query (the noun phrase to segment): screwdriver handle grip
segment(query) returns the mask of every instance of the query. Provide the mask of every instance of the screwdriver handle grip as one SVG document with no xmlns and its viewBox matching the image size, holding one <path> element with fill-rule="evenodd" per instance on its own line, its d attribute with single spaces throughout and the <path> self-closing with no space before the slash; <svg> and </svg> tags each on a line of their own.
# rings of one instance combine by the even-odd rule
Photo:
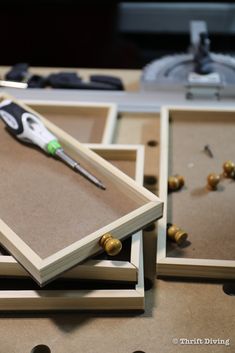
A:
<svg viewBox="0 0 235 353">
<path fill-rule="evenodd" d="M 10 100 L 6 99 L 6 100 L 2 101 L 0 105 L 0 114 L 9 131 L 14 135 L 16 136 L 22 134 L 24 130 L 22 119 L 23 114 L 26 112 L 22 107 L 15 103 Z"/>
<path fill-rule="evenodd" d="M 18 104 L 10 100 L 6 99 L 0 103 L 0 115 L 6 126 L 9 131 L 19 139 L 25 142 L 31 143 L 36 145 L 41 148 L 48 153 L 54 155 L 57 149 L 62 148 L 57 139 L 45 126 L 41 120 L 37 115 L 26 110 Z"/>
</svg>

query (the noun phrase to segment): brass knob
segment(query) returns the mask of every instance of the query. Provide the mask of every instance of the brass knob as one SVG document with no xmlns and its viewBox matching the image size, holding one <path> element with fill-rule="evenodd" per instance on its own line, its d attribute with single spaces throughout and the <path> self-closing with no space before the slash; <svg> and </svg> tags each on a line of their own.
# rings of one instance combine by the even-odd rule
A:
<svg viewBox="0 0 235 353">
<path fill-rule="evenodd" d="M 215 173 L 212 173 L 208 175 L 207 180 L 207 185 L 210 190 L 216 190 L 218 185 L 220 181 L 221 180 L 220 175 L 219 175 Z"/>
<path fill-rule="evenodd" d="M 180 185 L 180 183 L 177 177 L 175 176 L 170 176 L 168 179 L 168 187 L 170 191 L 175 191 L 179 189 Z"/>
<path fill-rule="evenodd" d="M 108 255 L 113 256 L 117 255 L 121 250 L 122 248 L 122 244 L 120 240 L 112 237 L 114 236 L 108 233 L 104 235 L 103 235 L 100 240 L 100 245 Z"/>
<path fill-rule="evenodd" d="M 168 179 L 168 187 L 169 191 L 177 191 L 183 188 L 185 184 L 185 180 L 183 176 L 179 175 L 173 175 L 175 176 L 170 176 Z"/>
<path fill-rule="evenodd" d="M 233 161 L 229 160 L 227 161 L 223 164 L 223 168 L 225 177 L 232 177 L 235 171 L 235 163 Z"/>
<path fill-rule="evenodd" d="M 167 233 L 168 237 L 179 245 L 181 244 L 187 239 L 188 235 L 188 234 L 177 226 L 175 225 L 170 225 L 167 230 Z"/>
</svg>

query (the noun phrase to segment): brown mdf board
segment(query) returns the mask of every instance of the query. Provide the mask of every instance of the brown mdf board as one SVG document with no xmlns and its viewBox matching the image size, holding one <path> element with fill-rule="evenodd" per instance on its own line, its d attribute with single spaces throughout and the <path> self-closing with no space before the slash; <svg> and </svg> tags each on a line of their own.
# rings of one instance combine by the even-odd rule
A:
<svg viewBox="0 0 235 353">
<path fill-rule="evenodd" d="M 165 205 L 163 218 L 158 223 L 157 275 L 171 276 L 221 278 L 235 279 L 235 245 L 234 238 L 235 220 L 234 216 L 235 180 L 223 178 L 216 191 L 212 191 L 207 188 L 207 175 L 213 172 L 220 174 L 223 172 L 222 164 L 226 161 L 234 158 L 235 111 L 231 109 L 208 107 L 163 107 L 161 114 L 161 151 L 160 174 L 160 196 L 163 200 Z M 180 247 L 167 241 L 166 234 L 167 222 L 176 224 L 189 234 L 188 241 Z M 168 194 L 168 175 L 180 174 L 185 177 L 185 186 L 181 191 Z M 204 145 L 209 145 L 214 155 L 212 159 L 204 151 Z"/>
<path fill-rule="evenodd" d="M 52 101 L 41 101 L 25 100 L 24 103 L 53 123 L 65 131 L 78 140 L 83 143 L 103 143 L 107 144 L 112 142 L 113 134 L 115 127 L 117 115 L 117 107 L 115 104 L 107 103 L 83 103 Z"/>
<path fill-rule="evenodd" d="M 135 252 L 139 253 L 140 239 L 139 235 L 134 238 L 132 235 L 130 249 L 123 248 L 122 252 L 117 257 L 115 260 L 108 260 L 104 252 L 99 257 L 99 259 L 96 258 L 86 261 L 63 274 L 63 278 L 85 279 L 96 280 L 137 282 L 137 276 L 138 276 L 135 257 Z M 89 144 L 88 147 L 134 179 L 141 185 L 143 181 L 144 153 L 144 148 L 140 145 L 101 145 Z M 8 254 L 3 255 L 4 251 L 0 252 L 0 276 L 7 277 L 22 278 L 28 276 L 28 274 L 13 257 Z M 134 259 L 134 264 L 130 261 Z"/>
<path fill-rule="evenodd" d="M 138 184 L 132 179 L 65 132 L 20 102 L 20 104 L 28 111 L 39 116 L 50 131 L 55 134 L 68 154 L 79 162 L 92 173 L 96 175 L 106 186 L 106 190 L 101 190 L 80 176 L 70 170 L 67 166 L 52 158 L 45 158 L 45 155 L 37 150 L 24 145 L 9 136 L 3 127 L 0 131 L 1 137 L 1 167 L 1 199 L 6 201 L 0 206 L 0 242 L 34 278 L 41 286 L 84 260 L 101 251 L 100 240 L 104 234 L 111 233 L 115 238 L 122 239 L 162 216 L 163 204 L 157 197 Z M 1 98 L 15 101 L 11 97 L 5 95 Z M 24 220 L 30 218 L 30 223 Z M 7 179 L 7 183 L 2 182 Z"/>
<path fill-rule="evenodd" d="M 145 155 L 144 178 L 144 184 L 149 190 L 156 191 L 158 187 L 158 180 L 159 170 L 158 163 L 155 162 L 159 160 L 160 146 L 160 116 L 159 112 L 136 112 L 138 111 L 128 112 L 123 111 L 119 113 L 119 118 L 117 122 L 114 139 L 115 143 L 133 144 L 140 143 L 145 146 Z"/>
</svg>

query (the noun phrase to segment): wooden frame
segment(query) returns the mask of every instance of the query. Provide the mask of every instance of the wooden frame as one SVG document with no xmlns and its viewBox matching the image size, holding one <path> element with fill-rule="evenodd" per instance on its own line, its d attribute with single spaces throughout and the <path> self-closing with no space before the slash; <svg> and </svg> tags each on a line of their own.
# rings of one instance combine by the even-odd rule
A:
<svg viewBox="0 0 235 353">
<path fill-rule="evenodd" d="M 72 102 L 52 101 L 30 100 L 24 100 L 23 102 L 31 108 L 65 131 L 81 142 L 86 143 L 100 143 L 107 144 L 112 143 L 113 136 L 117 118 L 117 105 L 112 103 L 98 103 Z M 82 117 L 83 122 L 90 119 L 90 120 L 97 121 L 97 126 L 95 125 L 93 129 L 94 131 L 101 130 L 96 133 L 100 136 L 91 136 L 91 139 L 86 139 L 84 130 L 79 133 L 79 128 L 81 125 L 81 121 L 79 126 L 79 121 Z M 70 127 L 71 120 L 76 119 L 76 124 L 72 123 Z M 66 119 L 70 118 L 70 123 L 66 123 Z M 100 125 L 104 125 L 102 129 L 100 127 Z"/>
<path fill-rule="evenodd" d="M 121 239 L 133 233 L 162 216 L 163 208 L 162 202 L 153 194 L 137 184 L 133 180 L 73 138 L 68 134 L 44 118 L 40 117 L 49 130 L 56 135 L 61 143 L 75 158 L 85 161 L 91 167 L 95 168 L 95 172 L 102 179 L 108 180 L 110 184 L 115 183 L 115 189 L 122 190 L 122 193 L 136 204 L 136 208 L 118 219 L 86 236 L 81 239 L 76 241 L 62 249 L 53 253 L 48 256 L 43 258 L 37 253 L 5 223 L 3 219 L 0 220 L 0 242 L 21 264 L 34 278 L 40 285 L 43 285 L 65 271 L 91 256 L 100 251 L 99 241 L 104 234 L 111 232 L 115 238 Z M 18 102 L 21 106 L 35 114 L 35 112 L 23 104 Z M 13 99 L 7 95 L 2 95 L 0 99 Z M 85 188 L 95 187 L 87 182 Z M 84 183 L 82 191 L 84 194 Z M 54 240 L 52 244 L 57 244 Z M 93 188 L 90 192 L 94 193 Z"/>
<path fill-rule="evenodd" d="M 142 231 L 138 231 L 132 238 L 130 260 L 130 264 L 135 268 L 135 272 L 131 271 L 131 275 L 135 274 L 136 278 L 136 282 L 132 289 L 78 290 L 24 290 L 0 290 L 0 311 L 7 311 L 11 310 L 18 311 L 30 311 L 81 310 L 144 310 L 144 281 Z M 143 146 L 118 146 L 103 146 L 89 145 L 96 150 L 104 150 L 106 155 L 108 151 L 116 151 L 122 154 L 125 149 L 129 153 L 137 152 L 136 175 L 136 181 L 140 183 L 143 181 L 144 151 Z M 67 272 L 64 277 L 74 277 L 74 274 L 80 278 L 94 278 L 94 266 L 91 261 L 87 261 L 86 265 L 82 264 Z M 107 260 L 100 262 L 101 269 L 105 274 L 102 278 L 102 272 L 96 278 L 113 280 L 114 270 L 116 271 L 115 264 Z M 15 264 L 7 272 L 21 268 L 12 257 L 6 256 L 0 256 L 0 274 L 4 274 L 2 272 L 6 263 L 9 265 Z M 5 258 L 8 258 L 5 263 L 3 262 Z M 82 268 L 82 272 L 78 268 Z M 124 280 L 121 277 L 119 279 Z"/>
<path fill-rule="evenodd" d="M 162 107 L 161 114 L 161 141 L 160 164 L 160 190 L 159 197 L 164 201 L 164 209 L 163 218 L 158 221 L 158 234 L 157 257 L 157 276 L 164 276 L 195 277 L 234 279 L 235 277 L 235 260 L 205 259 L 174 257 L 167 257 L 166 246 L 167 209 L 168 189 L 168 173 L 169 139 L 169 124 L 170 114 L 174 112 L 184 111 L 201 112 L 231 112 L 235 112 L 232 108 L 212 107 L 183 107 L 179 106 L 175 107 L 168 106 L 170 107 Z"/>
<path fill-rule="evenodd" d="M 78 310 L 144 310 L 144 286 L 143 263 L 142 232 L 138 232 L 132 237 L 133 244 L 132 248 L 131 263 L 133 263 L 137 270 L 138 276 L 137 282 L 133 289 L 116 289 L 94 290 L 16 290 L 4 290 L 0 291 L 0 311 L 33 311 Z"/>
<path fill-rule="evenodd" d="M 101 280 L 110 281 L 110 277 L 114 281 L 118 281 L 137 282 L 138 275 L 136 265 L 135 252 L 139 253 L 139 248 L 138 248 L 140 240 L 134 240 L 133 235 L 132 237 L 133 241 L 131 241 L 131 259 L 133 259 L 134 263 L 128 261 L 106 260 L 89 260 L 77 266 L 63 274 L 63 278 L 68 278 L 92 280 Z M 128 161 L 135 160 L 135 179 L 137 183 L 142 184 L 143 180 L 144 152 L 144 147 L 141 145 L 112 145 L 88 144 L 87 146 L 104 158 L 114 160 L 126 160 Z M 29 275 L 23 268 L 12 256 L 4 255 L 0 255 L 0 276 L 9 277 L 25 277 Z"/>
</svg>

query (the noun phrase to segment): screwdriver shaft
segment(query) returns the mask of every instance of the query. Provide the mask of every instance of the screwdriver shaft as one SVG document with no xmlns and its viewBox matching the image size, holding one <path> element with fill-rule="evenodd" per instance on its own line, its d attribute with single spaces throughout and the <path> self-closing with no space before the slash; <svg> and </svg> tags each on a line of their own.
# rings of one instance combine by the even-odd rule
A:
<svg viewBox="0 0 235 353">
<path fill-rule="evenodd" d="M 57 149 L 55 153 L 58 158 L 60 159 L 76 171 L 98 187 L 104 190 L 106 189 L 105 185 L 97 178 L 92 174 L 84 168 L 77 162 L 65 153 L 63 149 Z"/>
</svg>

